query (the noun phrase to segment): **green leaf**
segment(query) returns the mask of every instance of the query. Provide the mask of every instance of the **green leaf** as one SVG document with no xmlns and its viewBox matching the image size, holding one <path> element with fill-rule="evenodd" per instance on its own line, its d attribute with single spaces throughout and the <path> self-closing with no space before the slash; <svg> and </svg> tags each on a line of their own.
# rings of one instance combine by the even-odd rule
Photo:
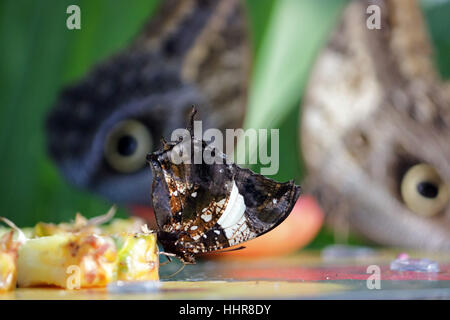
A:
<svg viewBox="0 0 450 320">
<path fill-rule="evenodd" d="M 272 4 L 272 10 L 265 33 L 262 37 L 258 52 L 255 58 L 246 117 L 244 124 L 244 128 L 280 128 L 280 169 L 274 178 L 284 180 L 300 177 L 302 172 L 300 162 L 298 135 L 298 125 L 299 105 L 309 73 L 319 51 L 325 43 L 331 29 L 336 23 L 340 13 L 346 3 L 346 0 L 328 1 L 280 0 Z M 250 155 L 257 153 L 257 148 L 246 148 L 242 139 L 237 148 L 237 152 L 246 152 Z M 251 168 L 257 171 L 262 165 L 256 165 Z"/>
<path fill-rule="evenodd" d="M 66 82 L 80 77 L 87 72 L 93 64 L 110 55 L 126 45 L 132 40 L 155 6 L 156 1 L 141 0 L 133 2 L 133 7 L 126 1 L 81 1 L 77 3 L 81 9 L 81 30 L 68 30 L 66 26 L 67 13 L 66 8 L 74 1 L 64 0 L 38 1 L 26 0 L 19 2 L 12 0 L 0 2 L 0 88 L 0 144 L 1 148 L 0 167 L 0 215 L 5 216 L 22 226 L 34 224 L 38 221 L 50 221 L 57 222 L 73 218 L 76 212 L 80 211 L 88 217 L 104 213 L 110 205 L 94 196 L 69 186 L 46 155 L 44 131 L 44 121 L 46 113 L 52 106 L 59 91 Z M 119 215 L 124 215 L 123 210 Z"/>
<path fill-rule="evenodd" d="M 304 88 L 308 74 L 319 50 L 327 39 L 329 32 L 336 22 L 340 12 L 346 2 L 345 0 L 329 1 L 283 0 L 275 2 L 268 30 L 261 46 L 261 51 L 254 65 L 254 70 L 245 127 L 262 128 L 275 128 L 287 115 L 299 99 Z"/>
</svg>

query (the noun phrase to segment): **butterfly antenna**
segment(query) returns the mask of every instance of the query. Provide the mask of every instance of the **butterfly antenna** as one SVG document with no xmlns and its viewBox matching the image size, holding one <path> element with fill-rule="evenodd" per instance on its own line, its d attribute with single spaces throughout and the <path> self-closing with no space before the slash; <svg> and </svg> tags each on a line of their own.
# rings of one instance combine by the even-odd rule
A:
<svg viewBox="0 0 450 320">
<path fill-rule="evenodd" d="M 194 127 L 194 120 L 195 116 L 197 113 L 197 111 L 194 105 L 192 105 L 192 108 L 189 117 L 189 121 L 187 127 L 187 128 L 190 133 L 191 137 L 195 136 L 194 135 L 194 131 L 193 133 Z"/>
<path fill-rule="evenodd" d="M 163 278 L 164 279 L 168 279 L 173 277 L 179 273 L 185 268 L 186 264 L 186 263 L 182 261 L 183 264 L 182 265 L 177 271 L 168 276 Z M 181 262 L 181 259 L 180 260 Z"/>
<path fill-rule="evenodd" d="M 159 264 L 160 268 L 162 266 L 164 266 L 172 262 L 171 260 L 164 262 Z"/>
<path fill-rule="evenodd" d="M 167 264 L 172 262 L 172 261 L 171 257 L 175 257 L 176 255 L 171 253 L 163 252 L 159 252 L 160 255 L 163 255 L 167 257 L 168 261 L 165 262 L 159 265 L 162 266 L 167 265 Z"/>
<path fill-rule="evenodd" d="M 168 261 L 161 264 L 159 265 L 161 266 L 165 265 L 171 262 L 172 262 L 171 256 L 172 257 L 179 259 L 182 263 L 183 265 L 175 272 L 168 276 L 163 278 L 164 279 L 168 279 L 173 277 L 179 273 L 185 268 L 186 264 L 186 263 L 174 254 L 161 251 L 161 252 L 158 253 L 167 257 Z"/>
</svg>

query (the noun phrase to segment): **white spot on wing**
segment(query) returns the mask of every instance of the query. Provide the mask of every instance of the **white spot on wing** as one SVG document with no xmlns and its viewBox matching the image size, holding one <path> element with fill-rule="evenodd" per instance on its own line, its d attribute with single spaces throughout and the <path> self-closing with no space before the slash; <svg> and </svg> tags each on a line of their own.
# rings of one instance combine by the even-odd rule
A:
<svg viewBox="0 0 450 320">
<path fill-rule="evenodd" d="M 200 216 L 203 221 L 207 222 L 211 221 L 212 217 L 212 214 L 203 214 Z"/>
<path fill-rule="evenodd" d="M 194 235 L 196 236 L 192 236 L 192 239 L 196 241 L 197 240 L 200 238 L 200 235 Z"/>
<path fill-rule="evenodd" d="M 226 236 L 230 245 L 235 245 L 248 240 L 255 237 L 255 233 L 250 231 L 245 220 L 245 217 L 242 217 L 238 224 L 232 226 L 224 230 Z"/>
<path fill-rule="evenodd" d="M 224 229 L 228 228 L 236 224 L 244 217 L 244 213 L 246 208 L 243 196 L 239 192 L 237 186 L 233 180 L 233 185 L 231 193 L 228 202 L 227 206 L 221 216 L 217 222 L 220 226 Z M 219 202 L 225 202 L 225 198 Z"/>
</svg>

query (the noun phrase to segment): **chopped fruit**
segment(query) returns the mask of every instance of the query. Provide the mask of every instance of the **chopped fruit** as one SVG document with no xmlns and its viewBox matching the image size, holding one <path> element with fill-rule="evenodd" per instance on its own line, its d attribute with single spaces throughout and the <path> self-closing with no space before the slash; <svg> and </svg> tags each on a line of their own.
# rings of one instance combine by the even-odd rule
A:
<svg viewBox="0 0 450 320">
<path fill-rule="evenodd" d="M 158 250 L 156 238 L 156 233 L 124 234 L 114 236 L 118 250 L 118 280 L 130 281 L 137 280 L 159 280 L 158 269 Z"/>
<path fill-rule="evenodd" d="M 119 234 L 124 232 L 129 233 L 136 233 L 140 232 L 142 227 L 145 223 L 143 219 L 136 217 L 132 217 L 128 219 L 114 219 L 107 225 L 100 225 L 111 220 L 115 212 L 115 207 L 112 207 L 110 211 L 105 215 L 96 217 L 88 220 L 80 214 L 77 213 L 74 223 L 63 223 L 57 224 L 40 222 L 34 227 L 33 234 L 36 237 L 41 237 L 64 233 L 70 233 L 83 231 L 84 233 L 99 234 L 104 234 L 108 235 Z"/>
<path fill-rule="evenodd" d="M 108 235 L 119 234 L 123 232 L 130 233 L 135 233 L 140 232 L 142 226 L 145 224 L 143 220 L 137 217 L 133 217 L 129 219 L 113 219 L 110 224 L 102 226 L 90 225 L 87 224 L 89 220 L 86 220 L 82 215 L 77 215 L 75 222 L 71 224 L 67 223 L 56 224 L 39 222 L 34 228 L 32 235 L 39 237 L 48 236 L 58 234 L 76 232 L 81 230 L 94 234 L 104 234 Z"/>
<path fill-rule="evenodd" d="M 57 234 L 50 236 L 33 239 L 29 239 L 26 243 L 21 246 L 18 253 L 18 285 L 22 287 L 42 285 L 52 285 L 66 288 L 95 287 L 105 286 L 110 282 L 116 280 L 117 268 L 117 253 L 115 245 L 111 238 L 92 234 L 81 233 L 79 234 Z"/>
<path fill-rule="evenodd" d="M 17 268 L 16 264 L 17 260 L 17 250 L 20 243 L 13 240 L 14 231 L 10 231 L 2 235 L 0 239 L 0 292 L 8 291 L 14 289 L 16 285 L 17 273 Z"/>
<path fill-rule="evenodd" d="M 158 250 L 156 233 L 149 231 L 141 218 L 121 219 L 114 220 L 107 226 L 99 226 L 112 219 L 115 211 L 114 207 L 105 215 L 89 219 L 84 218 L 81 214 L 77 214 L 74 222 L 57 224 L 45 223 L 39 223 L 33 228 L 28 231 L 29 237 L 6 218 L 1 218 L 3 222 L 10 226 L 14 230 L 2 228 L 0 232 L 0 292 L 10 290 L 16 287 L 16 282 L 19 287 L 42 286 L 56 286 L 71 289 L 98 287 L 104 287 L 108 284 L 115 281 L 146 281 L 159 279 L 158 271 L 159 267 Z"/>
<path fill-rule="evenodd" d="M 30 238 L 34 237 L 34 228 L 22 228 L 19 230 L 23 231 L 20 233 L 22 233 L 27 237 L 25 238 Z M 0 227 L 0 238 L 11 231 L 11 228 Z M 16 240 L 18 239 L 19 234 L 18 230 L 13 229 L 14 232 L 13 239 Z"/>
<path fill-rule="evenodd" d="M 99 226 L 100 225 L 112 219 L 116 211 L 116 207 L 114 206 L 104 215 L 95 217 L 91 219 L 87 219 L 79 213 L 76 214 L 75 221 L 72 223 L 63 223 L 59 224 L 45 223 L 42 222 L 37 224 L 34 229 L 34 235 L 37 237 L 41 237 L 64 233 L 72 233 L 81 231 L 85 233 L 96 234 L 101 234 L 102 232 Z"/>
<path fill-rule="evenodd" d="M 116 219 L 112 220 L 110 224 L 101 227 L 103 235 L 104 234 L 112 235 L 116 234 L 127 233 L 137 233 L 141 232 L 141 228 L 145 223 L 143 219 L 136 217 L 132 217 L 128 219 Z"/>
<path fill-rule="evenodd" d="M 74 226 L 78 223 L 71 224 L 67 223 L 56 224 L 40 222 L 34 228 L 34 237 L 43 237 L 67 233 L 76 232 L 77 228 Z M 96 234 L 101 234 L 101 229 L 95 226 L 91 226 L 89 233 Z M 78 220 L 78 214 L 77 217 Z"/>
</svg>

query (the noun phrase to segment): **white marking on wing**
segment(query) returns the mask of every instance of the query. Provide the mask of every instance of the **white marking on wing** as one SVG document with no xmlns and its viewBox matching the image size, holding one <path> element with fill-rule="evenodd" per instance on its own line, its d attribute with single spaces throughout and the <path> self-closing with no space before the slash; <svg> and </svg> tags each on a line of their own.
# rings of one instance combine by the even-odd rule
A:
<svg viewBox="0 0 450 320">
<path fill-rule="evenodd" d="M 224 229 L 224 232 L 228 240 L 230 246 L 232 246 L 246 241 L 255 237 L 256 237 L 256 234 L 249 229 L 244 216 L 243 216 L 240 221 L 236 224 L 228 228 Z"/>
<path fill-rule="evenodd" d="M 223 213 L 217 222 L 223 229 L 225 229 L 237 224 L 244 216 L 244 211 L 245 213 L 246 208 L 243 196 L 239 192 L 237 186 L 233 180 L 233 185 L 231 193 L 229 198 L 228 203 Z"/>
<path fill-rule="evenodd" d="M 211 221 L 212 217 L 212 214 L 203 214 L 200 216 L 203 221 L 207 222 Z"/>
<path fill-rule="evenodd" d="M 195 241 L 199 239 L 200 237 L 200 235 L 194 235 L 190 237 Z"/>
</svg>

